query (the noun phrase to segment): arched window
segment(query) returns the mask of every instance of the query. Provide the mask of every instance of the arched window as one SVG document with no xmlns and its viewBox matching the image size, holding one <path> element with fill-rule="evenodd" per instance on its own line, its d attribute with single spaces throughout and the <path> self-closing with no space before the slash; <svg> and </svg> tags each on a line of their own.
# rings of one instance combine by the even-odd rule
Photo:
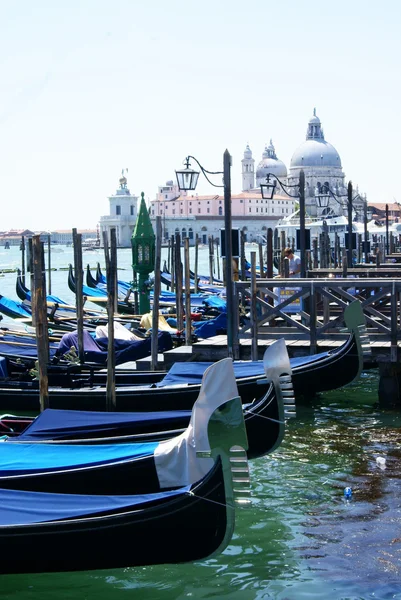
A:
<svg viewBox="0 0 401 600">
<path fill-rule="evenodd" d="M 183 228 L 182 231 L 182 235 L 181 233 L 183 240 L 186 236 L 187 238 L 187 235 L 186 228 Z"/>
<path fill-rule="evenodd" d="M 222 216 L 223 212 L 223 210 L 221 206 L 219 206 L 219 216 Z"/>
<path fill-rule="evenodd" d="M 189 228 L 188 232 L 188 236 L 190 240 L 193 240 L 194 236 L 194 234 L 192 228 Z"/>
</svg>

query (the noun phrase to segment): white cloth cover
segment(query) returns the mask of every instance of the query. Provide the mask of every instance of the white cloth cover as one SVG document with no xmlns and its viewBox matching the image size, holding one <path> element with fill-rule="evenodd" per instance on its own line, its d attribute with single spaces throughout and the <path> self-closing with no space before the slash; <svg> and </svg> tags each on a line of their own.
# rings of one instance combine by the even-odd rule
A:
<svg viewBox="0 0 401 600">
<path fill-rule="evenodd" d="M 114 324 L 114 335 L 115 339 L 118 339 L 132 341 L 136 341 L 144 338 L 138 336 L 131 332 L 120 323 L 116 321 Z M 97 326 L 95 332 L 96 338 L 108 337 L 108 325 L 103 326 Z"/>
<path fill-rule="evenodd" d="M 185 486 L 195 483 L 207 474 L 213 466 L 214 462 L 212 458 L 197 458 L 196 451 L 210 451 L 210 446 L 208 438 L 208 425 L 210 417 L 217 408 L 226 402 L 239 396 L 238 390 L 231 358 L 226 358 L 210 366 L 203 375 L 201 389 L 193 408 L 189 426 L 181 435 L 159 444 L 155 451 L 155 463 L 159 481 L 161 487 Z"/>
</svg>

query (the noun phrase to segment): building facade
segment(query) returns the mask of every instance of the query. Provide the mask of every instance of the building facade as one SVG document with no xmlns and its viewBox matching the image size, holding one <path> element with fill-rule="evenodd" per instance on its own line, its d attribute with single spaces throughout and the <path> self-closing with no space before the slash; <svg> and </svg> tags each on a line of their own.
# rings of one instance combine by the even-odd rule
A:
<svg viewBox="0 0 401 600">
<path fill-rule="evenodd" d="M 260 161 L 255 168 L 255 160 L 248 143 L 241 161 L 242 177 L 242 193 L 232 194 L 232 204 L 231 208 L 233 227 L 239 227 L 245 234 L 248 242 L 259 241 L 265 237 L 265 232 L 269 227 L 274 228 L 278 220 L 291 215 L 298 206 L 298 186 L 301 169 L 305 175 L 305 206 L 307 215 L 311 217 L 323 217 L 331 215 L 347 215 L 348 210 L 347 193 L 347 184 L 338 152 L 325 138 L 321 122 L 314 109 L 313 114 L 308 123 L 305 141 L 296 149 L 292 156 L 289 169 L 277 155 L 272 140 L 266 145 Z M 215 236 L 224 226 L 224 195 L 200 196 L 191 192 L 180 192 L 177 185 L 172 181 L 168 181 L 165 186 L 159 187 L 157 197 L 150 204 L 150 214 L 152 221 L 159 215 L 162 221 L 163 240 L 166 240 L 177 231 L 193 240 L 197 233 L 203 244 L 209 235 Z M 353 193 L 353 209 L 358 219 L 362 217 L 366 199 L 355 187 Z M 271 183 L 277 182 L 272 200 L 262 198 L 260 185 L 264 183 L 269 175 Z M 317 197 L 325 191 L 329 198 L 328 206 L 320 208 Z"/>
<path fill-rule="evenodd" d="M 180 233 L 182 237 L 189 237 L 190 244 L 194 244 L 197 235 L 201 243 L 206 244 L 209 236 L 220 237 L 220 229 L 224 229 L 224 196 L 219 194 L 209 195 L 200 195 L 179 191 L 178 186 L 169 180 L 165 186 L 159 187 L 157 199 L 150 203 L 150 215 L 153 225 L 157 216 L 161 216 L 162 230 L 162 237 L 165 243 L 174 233 Z M 276 196 L 271 200 L 263 199 L 259 188 L 250 191 L 232 195 L 231 199 L 232 227 L 240 229 L 248 242 L 255 242 L 262 241 L 266 234 L 268 228 L 274 228 L 277 221 L 284 216 L 293 213 L 295 200 L 284 196 Z"/>
<path fill-rule="evenodd" d="M 103 232 L 107 232 L 107 237 L 110 243 L 110 230 L 115 227 L 116 231 L 117 247 L 130 247 L 132 234 L 134 229 L 137 217 L 137 211 L 138 197 L 132 194 L 127 185 L 126 170 L 123 169 L 122 174 L 119 180 L 119 187 L 114 195 L 108 196 L 109 204 L 109 215 L 100 216 L 100 229 L 101 241 L 103 244 Z"/>
</svg>

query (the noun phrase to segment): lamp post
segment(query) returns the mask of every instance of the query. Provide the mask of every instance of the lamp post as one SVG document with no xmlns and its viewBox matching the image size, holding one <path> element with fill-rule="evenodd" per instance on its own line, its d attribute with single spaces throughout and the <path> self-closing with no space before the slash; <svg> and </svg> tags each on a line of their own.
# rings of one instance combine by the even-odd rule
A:
<svg viewBox="0 0 401 600">
<path fill-rule="evenodd" d="M 353 191 L 352 187 L 352 183 L 353 182 L 349 181 L 347 191 L 347 198 L 348 220 L 348 241 L 347 256 L 348 266 L 351 267 L 352 265 L 352 255 L 353 251 L 352 234 L 353 229 L 352 226 L 352 212 L 353 204 L 352 191 Z"/>
<path fill-rule="evenodd" d="M 223 156 L 223 171 L 213 172 L 206 170 L 195 157 L 188 155 L 184 162 L 185 168 L 181 170 L 176 170 L 177 181 L 179 189 L 188 191 L 195 190 L 198 180 L 200 172 L 190 168 L 190 160 L 194 160 L 197 164 L 207 180 L 213 187 L 224 188 L 224 212 L 225 234 L 225 269 L 226 291 L 227 313 L 227 348 L 229 357 L 234 357 L 234 342 L 233 338 L 234 324 L 234 294 L 233 279 L 232 256 L 232 239 L 231 235 L 232 225 L 231 196 L 231 166 L 232 162 L 230 153 L 226 149 Z M 208 175 L 223 175 L 223 185 L 217 185 L 211 182 Z"/>
<path fill-rule="evenodd" d="M 367 201 L 365 197 L 364 210 L 364 245 L 365 263 L 369 263 L 368 238 L 368 218 Z"/>
<path fill-rule="evenodd" d="M 306 245 L 306 240 L 305 209 L 305 178 L 304 171 L 301 169 L 299 177 L 299 183 L 294 185 L 290 184 L 285 184 L 275 175 L 269 172 L 266 177 L 266 183 L 260 185 L 262 197 L 264 199 L 272 199 L 278 183 L 285 194 L 289 197 L 294 198 L 298 198 L 299 202 L 300 226 L 300 257 L 301 263 L 300 278 L 306 278 L 306 263 L 305 259 Z M 298 194 L 292 194 L 287 191 L 287 188 L 298 188 Z M 273 181 L 271 181 L 271 177 L 274 177 Z"/>
<path fill-rule="evenodd" d="M 335 194 L 327 185 L 323 186 L 321 191 L 315 197 L 319 206 L 324 206 L 321 203 L 324 197 L 325 206 L 328 206 L 329 197 L 333 197 L 342 206 L 342 202 L 337 198 L 342 197 L 347 197 L 347 216 L 348 224 L 347 259 L 348 265 L 352 267 L 353 239 L 352 235 L 353 231 L 353 202 L 359 197 L 359 193 L 354 197 L 352 196 L 353 192 L 352 182 L 349 180 L 346 195 L 342 194 Z"/>
<path fill-rule="evenodd" d="M 385 207 L 386 228 L 386 254 L 388 257 L 389 253 L 389 208 L 387 203 Z"/>
</svg>

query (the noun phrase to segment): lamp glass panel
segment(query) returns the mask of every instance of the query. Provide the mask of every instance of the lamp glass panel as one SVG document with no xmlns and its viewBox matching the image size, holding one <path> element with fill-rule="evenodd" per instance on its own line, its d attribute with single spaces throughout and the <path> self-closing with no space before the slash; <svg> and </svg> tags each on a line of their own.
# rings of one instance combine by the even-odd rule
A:
<svg viewBox="0 0 401 600">
<path fill-rule="evenodd" d="M 177 180 L 178 186 L 180 190 L 194 190 L 196 187 L 199 175 L 199 172 L 195 171 L 191 169 L 185 169 L 180 171 L 176 171 Z"/>
<path fill-rule="evenodd" d="M 330 197 L 327 195 L 322 194 L 317 196 L 317 199 L 319 207 L 324 208 L 326 208 L 329 204 Z"/>
<path fill-rule="evenodd" d="M 272 184 L 268 183 L 270 184 L 261 184 L 260 186 L 263 200 L 264 199 L 272 199 L 274 194 L 275 186 L 276 188 L 275 184 L 276 183 Z"/>
</svg>

